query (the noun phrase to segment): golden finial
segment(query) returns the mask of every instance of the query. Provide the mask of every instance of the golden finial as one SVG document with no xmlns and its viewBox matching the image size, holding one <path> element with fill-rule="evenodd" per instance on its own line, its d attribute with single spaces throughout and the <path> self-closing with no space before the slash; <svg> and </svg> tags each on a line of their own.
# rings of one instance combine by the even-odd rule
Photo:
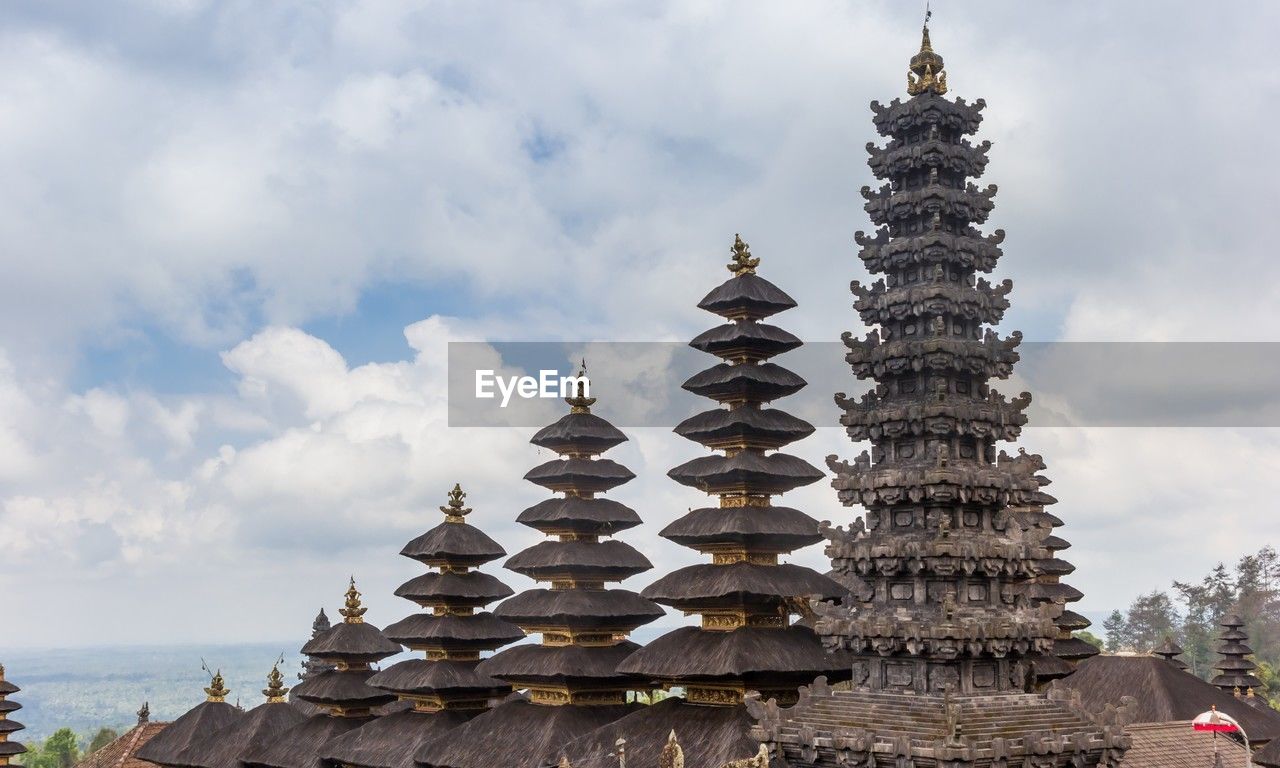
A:
<svg viewBox="0 0 1280 768">
<path fill-rule="evenodd" d="M 589 385 L 586 368 L 585 357 L 581 362 L 575 386 L 575 395 L 565 398 L 566 403 L 571 406 L 571 413 L 590 413 L 590 407 L 596 402 L 596 398 L 587 396 Z"/>
<path fill-rule="evenodd" d="M 209 686 L 203 689 L 207 696 L 207 701 L 212 702 L 223 702 L 230 691 L 225 687 L 224 678 L 218 669 L 213 675 Z"/>
<path fill-rule="evenodd" d="M 742 241 L 739 234 L 735 234 L 735 241 L 731 249 L 731 261 L 726 268 L 736 276 L 742 276 L 748 274 L 754 274 L 760 259 L 751 255 L 748 244 Z"/>
<path fill-rule="evenodd" d="M 3 664 L 0 664 L 0 681 L 3 681 L 5 678 L 5 668 Z"/>
<path fill-rule="evenodd" d="M 448 501 L 446 505 L 438 508 L 446 515 L 446 521 L 452 523 L 464 523 L 466 515 L 473 511 L 472 509 L 464 506 L 464 501 L 466 497 L 466 493 L 461 489 L 460 484 L 455 484 L 454 488 L 448 493 Z"/>
<path fill-rule="evenodd" d="M 284 677 L 279 670 L 279 661 L 277 661 L 268 675 L 267 680 L 268 687 L 261 692 L 267 697 L 268 703 L 281 703 L 285 702 L 289 688 L 284 686 Z"/>
<path fill-rule="evenodd" d="M 911 60 L 907 80 L 907 92 L 913 96 L 930 91 L 941 96 L 947 92 L 946 74 L 943 70 L 944 66 L 943 58 L 933 51 L 927 24 L 931 16 L 931 10 L 927 10 L 923 28 L 920 50 Z"/>
<path fill-rule="evenodd" d="M 661 751 L 659 758 L 659 768 L 684 768 L 684 754 L 682 749 L 677 740 L 674 729 L 672 729 L 669 734 L 667 742 Z"/>
<path fill-rule="evenodd" d="M 363 616 L 368 609 L 362 606 L 360 598 L 361 594 L 356 588 L 353 575 L 350 581 L 349 587 L 345 595 L 345 604 L 343 608 L 339 609 L 339 613 L 344 617 L 344 621 L 349 624 L 356 624 L 363 623 Z"/>
</svg>

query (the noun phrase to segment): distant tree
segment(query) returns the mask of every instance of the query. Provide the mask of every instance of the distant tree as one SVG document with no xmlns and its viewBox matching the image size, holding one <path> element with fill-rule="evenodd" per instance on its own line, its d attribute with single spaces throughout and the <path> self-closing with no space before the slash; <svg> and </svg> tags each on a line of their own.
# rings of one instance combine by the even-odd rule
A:
<svg viewBox="0 0 1280 768">
<path fill-rule="evenodd" d="M 1104 643 L 1103 639 L 1086 630 L 1078 630 L 1071 635 L 1077 639 L 1082 640 L 1092 645 L 1100 650 L 1104 650 Z"/>
<path fill-rule="evenodd" d="M 106 727 L 101 727 L 95 734 L 89 742 L 85 754 L 88 755 L 93 753 L 112 742 L 119 737 L 119 733 L 114 729 Z"/>
<path fill-rule="evenodd" d="M 1175 635 L 1180 621 L 1175 605 L 1166 592 L 1154 590 L 1147 594 L 1141 595 L 1132 602 L 1125 617 L 1125 638 L 1129 647 L 1138 652 L 1148 652 L 1157 645 L 1167 636 Z"/>
<path fill-rule="evenodd" d="M 1183 657 L 1193 673 L 1207 679 L 1212 676 L 1212 665 L 1214 660 L 1213 643 L 1218 631 L 1218 622 L 1235 604 L 1237 597 L 1236 583 L 1232 575 L 1222 563 L 1218 563 L 1213 570 L 1198 582 L 1173 582 L 1173 586 L 1184 606 L 1181 637 L 1181 643 L 1184 649 Z"/>
<path fill-rule="evenodd" d="M 48 758 L 53 768 L 71 768 L 79 759 L 79 740 L 75 733 L 69 728 L 60 728 L 51 735 L 42 745 L 42 751 Z"/>
<path fill-rule="evenodd" d="M 1126 646 L 1127 634 L 1127 629 L 1124 615 L 1118 610 L 1114 610 L 1103 623 L 1103 629 L 1106 637 L 1104 648 L 1107 652 L 1113 653 Z"/>
</svg>

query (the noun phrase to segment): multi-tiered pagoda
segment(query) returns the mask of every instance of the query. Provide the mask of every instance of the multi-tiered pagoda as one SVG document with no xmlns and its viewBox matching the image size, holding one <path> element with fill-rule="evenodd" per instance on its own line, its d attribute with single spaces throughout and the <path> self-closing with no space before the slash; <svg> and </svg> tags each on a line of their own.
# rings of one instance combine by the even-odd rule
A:
<svg viewBox="0 0 1280 768">
<path fill-rule="evenodd" d="M 414 768 L 414 755 L 422 745 L 488 709 L 492 700 L 510 694 L 510 686 L 476 671 L 482 653 L 524 638 L 521 628 L 479 609 L 514 593 L 498 579 L 475 568 L 504 556 L 507 552 L 490 537 L 466 521 L 472 509 L 464 504 L 466 493 L 456 484 L 441 508 L 445 521 L 409 542 L 399 553 L 433 569 L 408 581 L 396 590 L 397 595 L 412 601 L 427 612 L 414 614 L 385 628 L 386 637 L 426 656 L 402 661 L 368 678 L 369 685 L 392 692 L 410 707 L 379 718 L 328 743 L 322 751 L 327 759 L 343 765 L 364 768 Z"/>
<path fill-rule="evenodd" d="M 194 747 L 207 737 L 238 722 L 245 714 L 237 707 L 226 702 L 226 698 L 230 693 L 220 672 L 214 671 L 209 686 L 204 688 L 205 700 L 172 722 L 137 751 L 136 758 L 164 766 L 181 767 L 190 766 Z"/>
<path fill-rule="evenodd" d="M 353 577 L 346 593 L 344 606 L 340 611 L 343 621 L 313 638 L 303 646 L 302 653 L 314 660 L 334 667 L 299 683 L 293 691 L 302 701 L 321 707 L 324 711 L 311 716 L 263 747 L 246 751 L 240 759 L 249 768 L 320 768 L 326 743 L 332 739 L 369 723 L 376 717 L 375 710 L 396 699 L 392 693 L 368 685 L 368 679 L 375 674 L 370 664 L 402 651 L 401 647 L 364 619 L 367 608 L 363 606 Z"/>
<path fill-rule="evenodd" d="M 451 731 L 447 738 L 428 743 L 416 753 L 418 762 L 431 768 L 474 768 L 540 766 L 544 760 L 556 761 L 566 743 L 632 711 L 627 702 L 628 692 L 644 682 L 617 670 L 619 663 L 639 647 L 625 638 L 631 631 L 664 615 L 660 607 L 633 592 L 605 587 L 652 568 L 650 562 L 632 546 L 611 536 L 640 524 L 640 517 L 625 505 L 599 496 L 635 477 L 626 467 L 599 455 L 627 440 L 617 428 L 590 410 L 596 400 L 581 389 L 567 400 L 571 412 L 536 433 L 530 442 L 560 455 L 525 474 L 528 480 L 562 496 L 543 501 L 519 514 L 518 521 L 545 534 L 549 538 L 509 558 L 505 566 L 549 586 L 527 590 L 499 604 L 494 614 L 542 637 L 539 642 L 510 647 L 482 662 L 476 670 L 527 692 Z"/>
<path fill-rule="evenodd" d="M 1064 599 L 1046 599 L 1044 563 L 1054 560 L 1044 525 L 1024 526 L 1019 513 L 1050 502 L 1036 474 L 1044 467 L 1037 456 L 998 454 L 994 443 L 1018 438 L 1030 395 L 1008 400 L 988 385 L 1011 374 L 1020 334 L 1001 339 L 992 329 L 1008 306 L 1009 280 L 997 286 L 974 277 L 997 266 L 1003 232 L 986 237 L 977 230 L 992 210 L 995 186 L 980 189 L 968 180 L 984 171 L 989 143 L 974 146 L 965 137 L 976 132 L 985 102 L 949 101 L 942 58 L 932 50 L 927 29 L 908 73 L 909 100 L 873 105 L 875 128 L 890 141 L 883 147 L 869 146 L 871 171 L 886 183 L 877 190 L 863 189 L 868 214 L 880 228 L 873 236 L 857 235 L 866 268 L 885 277 L 867 288 L 854 282 L 855 307 L 873 330 L 862 339 L 846 334 L 847 360 L 858 378 L 876 383 L 860 400 L 836 396 L 848 434 L 856 441 L 871 440 L 872 448 L 849 463 L 828 459 L 842 503 L 866 507 L 866 517 L 829 534 L 834 570 L 854 594 L 846 605 L 820 605 L 816 628 L 832 648 L 851 654 L 853 691 L 835 691 L 819 680 L 791 711 L 754 704 L 762 723 L 758 733 L 789 765 L 962 766 L 1016 765 L 1061 766 L 1115 765 L 1127 743 L 1119 723 L 1099 724 L 1059 695 L 1034 694 L 1037 661 L 1059 667 L 1053 656 Z"/>
<path fill-rule="evenodd" d="M 1186 670 L 1189 666 L 1178 657 L 1184 653 L 1182 647 L 1175 642 L 1172 636 L 1166 635 L 1161 645 L 1158 646 L 1152 650 L 1152 654 L 1160 657 L 1179 670 Z"/>
<path fill-rule="evenodd" d="M 1220 621 L 1223 630 L 1219 637 L 1217 652 L 1220 657 L 1214 667 L 1219 673 L 1210 682 L 1215 686 L 1238 697 L 1255 698 L 1255 689 L 1261 689 L 1263 682 L 1253 673 L 1257 668 L 1257 664 L 1247 657 L 1253 655 L 1253 650 L 1247 643 L 1249 638 L 1244 630 L 1245 623 L 1239 615 L 1233 613 L 1223 617 Z M 1265 700 L 1258 698 L 1256 706 L 1266 707 Z"/>
<path fill-rule="evenodd" d="M 689 754 L 690 765 L 713 767 L 755 754 L 758 745 L 749 737 L 751 720 L 742 701 L 747 691 L 755 690 L 782 701 L 795 701 L 797 689 L 820 675 L 847 676 L 847 665 L 829 656 L 811 628 L 791 622 L 809 598 L 840 599 L 845 593 L 838 583 L 806 567 L 779 562 L 780 556 L 822 540 L 817 521 L 797 509 L 772 504 L 772 497 L 822 479 L 825 474 L 804 460 L 778 450 L 814 432 L 810 423 L 764 404 L 796 392 L 806 385 L 802 377 L 768 360 L 802 345 L 795 335 L 761 320 L 796 306 L 794 299 L 755 272 L 759 262 L 740 238 L 735 238 L 729 269 L 734 276 L 710 292 L 697 306 L 724 318 L 727 322 L 697 336 L 690 345 L 723 361 L 689 379 L 683 387 L 720 404 L 677 425 L 676 433 L 719 453 L 685 462 L 668 473 L 674 480 L 719 498 L 717 506 L 693 509 L 662 530 L 662 537 L 710 556 L 712 563 L 680 568 L 644 589 L 643 596 L 701 618 L 700 626 L 683 627 L 666 634 L 630 656 L 619 669 L 683 691 L 683 698 L 673 697 L 601 729 L 566 750 L 575 768 L 602 768 L 616 763 L 610 753 L 617 738 L 624 738 L 629 761 L 655 765 L 673 729 L 700 747 Z"/>
<path fill-rule="evenodd" d="M 26 752 L 26 747 L 19 742 L 10 739 L 10 735 L 25 728 L 21 723 L 10 718 L 10 714 L 20 709 L 22 705 L 15 701 L 9 701 L 7 697 L 22 690 L 17 686 L 6 680 L 4 666 L 0 663 L 0 765 L 9 765 L 11 760 L 17 756 Z"/>
<path fill-rule="evenodd" d="M 197 741 L 182 757 L 182 764 L 187 768 L 241 768 L 240 756 L 269 745 L 290 729 L 301 723 L 307 717 L 287 700 L 289 689 L 284 684 L 284 677 L 276 664 L 267 677 L 267 687 L 262 691 L 266 701 L 243 715 L 230 725 L 207 734 Z"/>
</svg>

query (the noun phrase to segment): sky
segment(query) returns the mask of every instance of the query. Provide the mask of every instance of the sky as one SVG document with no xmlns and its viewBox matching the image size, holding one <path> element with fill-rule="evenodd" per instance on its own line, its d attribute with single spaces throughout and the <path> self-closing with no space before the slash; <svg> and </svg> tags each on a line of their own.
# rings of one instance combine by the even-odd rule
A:
<svg viewBox="0 0 1280 768">
<path fill-rule="evenodd" d="M 538 539 L 513 518 L 546 494 L 520 478 L 550 455 L 528 444 L 530 427 L 449 427 L 446 356 L 449 341 L 684 341 L 716 322 L 694 304 L 721 280 L 732 235 L 741 231 L 768 276 L 801 304 L 776 322 L 814 344 L 864 332 L 845 286 L 866 278 L 852 234 L 870 228 L 858 190 L 872 180 L 863 145 L 876 139 L 868 102 L 904 97 L 906 62 L 918 47 L 922 7 L 901 1 L 532 3 L 125 0 L 111 4 L 16 0 L 0 5 L 0 580 L 8 647 L 302 641 L 319 606 L 334 612 L 353 573 L 378 625 L 413 611 L 391 591 L 421 568 L 396 554 L 404 542 L 438 522 L 445 491 L 460 481 L 479 524 L 513 552 Z M 988 102 L 979 138 L 994 142 L 984 183 L 1000 185 L 990 228 L 1008 232 L 996 277 L 1016 283 L 1001 331 L 1021 330 L 1029 341 L 1278 341 L 1280 269 L 1273 242 L 1280 163 L 1266 141 L 1280 116 L 1280 65 L 1266 57 L 1280 7 L 1241 1 L 1208 13 L 1203 3 L 935 1 L 931 30 L 955 96 Z M 1085 613 L 1096 616 L 1280 539 L 1280 433 L 1271 427 L 1101 428 L 1062 405 L 1066 423 L 1027 429 L 1019 445 L 1045 457 Z M 657 530 L 703 498 L 664 476 L 701 449 L 656 426 L 628 429 L 630 441 L 609 455 L 639 476 L 611 495 L 637 509 L 648 524 L 625 534 L 656 566 L 626 583 L 633 590 L 699 556 L 657 537 Z M 857 516 L 823 482 L 786 496 L 786 503 L 840 524 Z M 856 455 L 832 409 L 816 434 L 793 449 L 820 467 L 826 454 Z M 618 387 L 595 410 L 608 418 L 650 394 Z M 606 358 L 595 366 L 627 368 L 639 382 L 645 361 Z M 821 568 L 821 546 L 794 557 Z"/>
</svg>

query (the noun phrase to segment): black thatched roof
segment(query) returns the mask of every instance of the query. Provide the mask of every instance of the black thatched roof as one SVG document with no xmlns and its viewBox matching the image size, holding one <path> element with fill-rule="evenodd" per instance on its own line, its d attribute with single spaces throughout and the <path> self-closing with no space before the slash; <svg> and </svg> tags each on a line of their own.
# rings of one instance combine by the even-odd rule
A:
<svg viewBox="0 0 1280 768">
<path fill-rule="evenodd" d="M 23 745 L 17 742 L 4 741 L 6 742 L 0 742 L 0 756 L 5 757 L 12 757 L 26 752 L 27 748 Z"/>
<path fill-rule="evenodd" d="M 348 708 L 373 708 L 391 702 L 395 697 L 380 689 L 372 687 L 367 681 L 375 673 L 368 669 L 353 669 L 349 670 L 330 670 L 301 682 L 292 689 L 298 699 L 314 704 L 340 706 Z"/>
<path fill-rule="evenodd" d="M 619 430 L 603 418 L 591 413 L 571 413 L 536 432 L 529 442 L 561 454 L 570 453 L 582 455 L 596 455 L 627 441 L 627 437 Z"/>
<path fill-rule="evenodd" d="M 699 350 L 727 359 L 740 357 L 755 360 L 761 360 L 778 355 L 801 346 L 802 342 L 791 333 L 772 325 L 750 321 L 723 324 L 703 332 L 690 341 L 689 345 Z"/>
<path fill-rule="evenodd" d="M 452 730 L 447 738 L 433 740 L 420 747 L 414 757 L 422 768 L 540 768 L 546 761 L 557 762 L 565 745 L 571 741 L 635 710 L 635 706 L 539 706 L 517 698 L 508 701 Z"/>
<path fill-rule="evenodd" d="M 446 521 L 408 542 L 399 554 L 431 566 L 450 564 L 474 567 L 497 559 L 505 555 L 506 551 L 489 536 L 470 524 Z"/>
<path fill-rule="evenodd" d="M 728 280 L 711 291 L 698 303 L 697 307 L 727 318 L 748 317 L 754 319 L 761 319 L 797 306 L 795 300 L 771 282 L 754 274 L 744 274 Z"/>
<path fill-rule="evenodd" d="M 389 625 L 383 633 L 397 642 L 410 647 L 426 647 L 465 650 L 487 650 L 523 639 L 526 635 L 519 627 L 488 612 L 467 615 L 439 614 L 416 614 Z"/>
<path fill-rule="evenodd" d="M 625 739 L 626 756 L 630 765 L 658 766 L 661 751 L 672 730 L 685 748 L 685 768 L 718 768 L 731 761 L 755 756 L 759 745 L 748 733 L 754 722 L 743 705 L 729 707 L 693 705 L 678 697 L 672 697 L 605 725 L 569 743 L 563 750 L 574 768 L 617 768 L 616 752 L 618 739 Z"/>
<path fill-rule="evenodd" d="M 642 591 L 642 595 L 657 602 L 679 608 L 729 608 L 777 603 L 788 597 L 800 598 L 818 595 L 825 599 L 838 599 L 848 595 L 847 590 L 830 578 L 805 567 L 793 564 L 761 565 L 748 562 L 740 562 L 726 565 L 698 564 L 679 569 L 656 581 Z"/>
<path fill-rule="evenodd" d="M 1252 758 L 1254 764 L 1266 768 L 1280 768 L 1280 739 L 1274 739 L 1261 750 L 1253 753 Z"/>
<path fill-rule="evenodd" d="M 1252 741 L 1261 742 L 1280 737 L 1280 713 L 1256 709 L 1240 699 L 1154 656 L 1110 656 L 1100 655 L 1080 662 L 1075 673 L 1060 683 L 1079 692 L 1085 706 L 1097 712 L 1107 704 L 1117 704 L 1123 696 L 1133 696 L 1137 704 L 1135 722 L 1162 722 L 1194 719 L 1197 715 L 1214 707 L 1239 721 Z"/>
<path fill-rule="evenodd" d="M 685 390 L 721 402 L 769 402 L 794 393 L 806 386 L 805 380 L 798 375 L 776 364 L 767 362 L 756 365 L 731 365 L 724 362 L 691 376 L 682 386 Z"/>
<path fill-rule="evenodd" d="M 607 535 L 638 526 L 643 521 L 634 510 L 616 501 L 602 497 L 586 498 L 572 496 L 568 497 L 547 499 L 523 511 L 517 518 L 517 522 L 546 533 L 565 531 L 576 533 L 601 534 Z"/>
<path fill-rule="evenodd" d="M 469 661 L 411 659 L 399 662 L 369 678 L 368 685 L 398 693 L 412 695 L 454 694 L 496 697 L 510 693 L 510 686 L 476 671 L 477 662 Z"/>
<path fill-rule="evenodd" d="M 623 484 L 634 478 L 634 473 L 625 467 L 609 459 L 568 458 L 549 461 L 530 470 L 524 477 L 531 482 L 554 491 L 604 492 Z"/>
<path fill-rule="evenodd" d="M 18 686 L 7 680 L 0 678 L 0 695 L 8 696 L 21 690 Z"/>
<path fill-rule="evenodd" d="M 674 433 L 710 448 L 717 448 L 747 445 L 765 449 L 779 448 L 813 433 L 814 427 L 806 421 L 778 409 L 744 406 L 732 409 L 716 408 L 700 413 L 686 419 L 674 428 Z"/>
<path fill-rule="evenodd" d="M 577 645 L 555 646 L 524 644 L 508 648 L 481 662 L 476 670 L 482 674 L 520 684 L 541 682 L 566 683 L 616 684 L 624 686 L 635 681 L 631 676 L 617 673 L 618 666 L 641 646 L 631 641 L 623 641 L 611 646 L 583 646 Z"/>
<path fill-rule="evenodd" d="M 530 589 L 510 598 L 497 606 L 494 612 L 497 616 L 522 626 L 566 626 L 585 629 L 598 627 L 634 629 L 664 616 L 665 612 L 651 601 L 631 591 L 619 589 L 590 590 L 582 589 L 555 590 L 551 589 Z"/>
<path fill-rule="evenodd" d="M 441 572 L 432 571 L 410 579 L 396 589 L 395 595 L 418 603 L 424 607 L 447 606 L 476 608 L 515 594 L 511 588 L 492 575 L 479 571 L 469 571 L 462 573 L 453 571 Z M 394 640 L 389 627 L 383 633 Z"/>
<path fill-rule="evenodd" d="M 730 631 L 708 631 L 695 627 L 681 627 L 658 638 L 634 653 L 619 665 L 618 671 L 657 680 L 708 681 L 729 678 L 754 682 L 757 677 L 776 686 L 777 681 L 794 677 L 797 685 L 809 683 L 819 675 L 827 675 L 834 679 L 847 679 L 846 662 L 827 653 L 815 633 L 807 627 L 794 625 L 785 629 L 745 627 Z"/>
<path fill-rule="evenodd" d="M 186 752 L 202 738 L 237 722 L 245 713 L 230 704 L 220 701 L 206 701 L 199 704 L 175 720 L 136 753 L 137 758 L 162 765 L 183 765 Z"/>
<path fill-rule="evenodd" d="M 183 756 L 183 765 L 195 768 L 240 768 L 240 756 L 274 743 L 288 730 L 300 724 L 307 717 L 300 711 L 286 702 L 269 702 L 257 706 L 229 725 L 204 736 L 190 747 Z"/>
<path fill-rule="evenodd" d="M 376 626 L 365 622 L 353 622 L 343 621 L 309 640 L 301 649 L 301 653 L 326 661 L 339 661 L 353 663 L 364 663 L 376 661 L 402 651 L 401 646 L 386 638 Z"/>
<path fill-rule="evenodd" d="M 681 545 L 696 549 L 715 544 L 740 544 L 755 551 L 789 552 L 822 540 L 818 522 L 801 511 L 787 507 L 765 507 L 745 506 L 736 508 L 701 508 L 692 510 L 671 523 L 660 532 L 660 536 Z"/>
<path fill-rule="evenodd" d="M 514 555 L 505 562 L 505 568 L 537 580 L 548 580 L 566 575 L 585 580 L 618 581 L 653 568 L 651 562 L 631 545 L 621 540 L 608 539 L 601 541 L 561 541 L 549 540 L 540 542 Z"/>
<path fill-rule="evenodd" d="M 331 739 L 360 727 L 373 720 L 374 716 L 354 717 L 338 717 L 320 713 L 311 717 L 285 732 L 273 742 L 260 748 L 250 750 L 241 755 L 241 762 L 248 768 L 324 768 L 324 763 L 320 753 Z"/>
<path fill-rule="evenodd" d="M 1086 641 L 1074 637 L 1054 639 L 1053 655 L 1063 659 L 1076 660 L 1092 657 L 1098 655 L 1098 648 Z"/>
<path fill-rule="evenodd" d="M 801 458 L 782 453 L 763 454 L 756 451 L 742 450 L 730 456 L 716 455 L 695 458 L 670 470 L 667 475 L 679 483 L 713 494 L 743 493 L 777 495 L 818 481 L 826 477 L 823 472 Z"/>
<path fill-rule="evenodd" d="M 431 713 L 408 710 L 377 719 L 330 740 L 322 748 L 323 758 L 349 766 L 358 766 L 362 768 L 414 768 L 414 754 L 424 744 L 436 738 L 444 737 L 453 729 L 467 722 L 474 714 L 455 710 L 447 710 Z"/>
</svg>

